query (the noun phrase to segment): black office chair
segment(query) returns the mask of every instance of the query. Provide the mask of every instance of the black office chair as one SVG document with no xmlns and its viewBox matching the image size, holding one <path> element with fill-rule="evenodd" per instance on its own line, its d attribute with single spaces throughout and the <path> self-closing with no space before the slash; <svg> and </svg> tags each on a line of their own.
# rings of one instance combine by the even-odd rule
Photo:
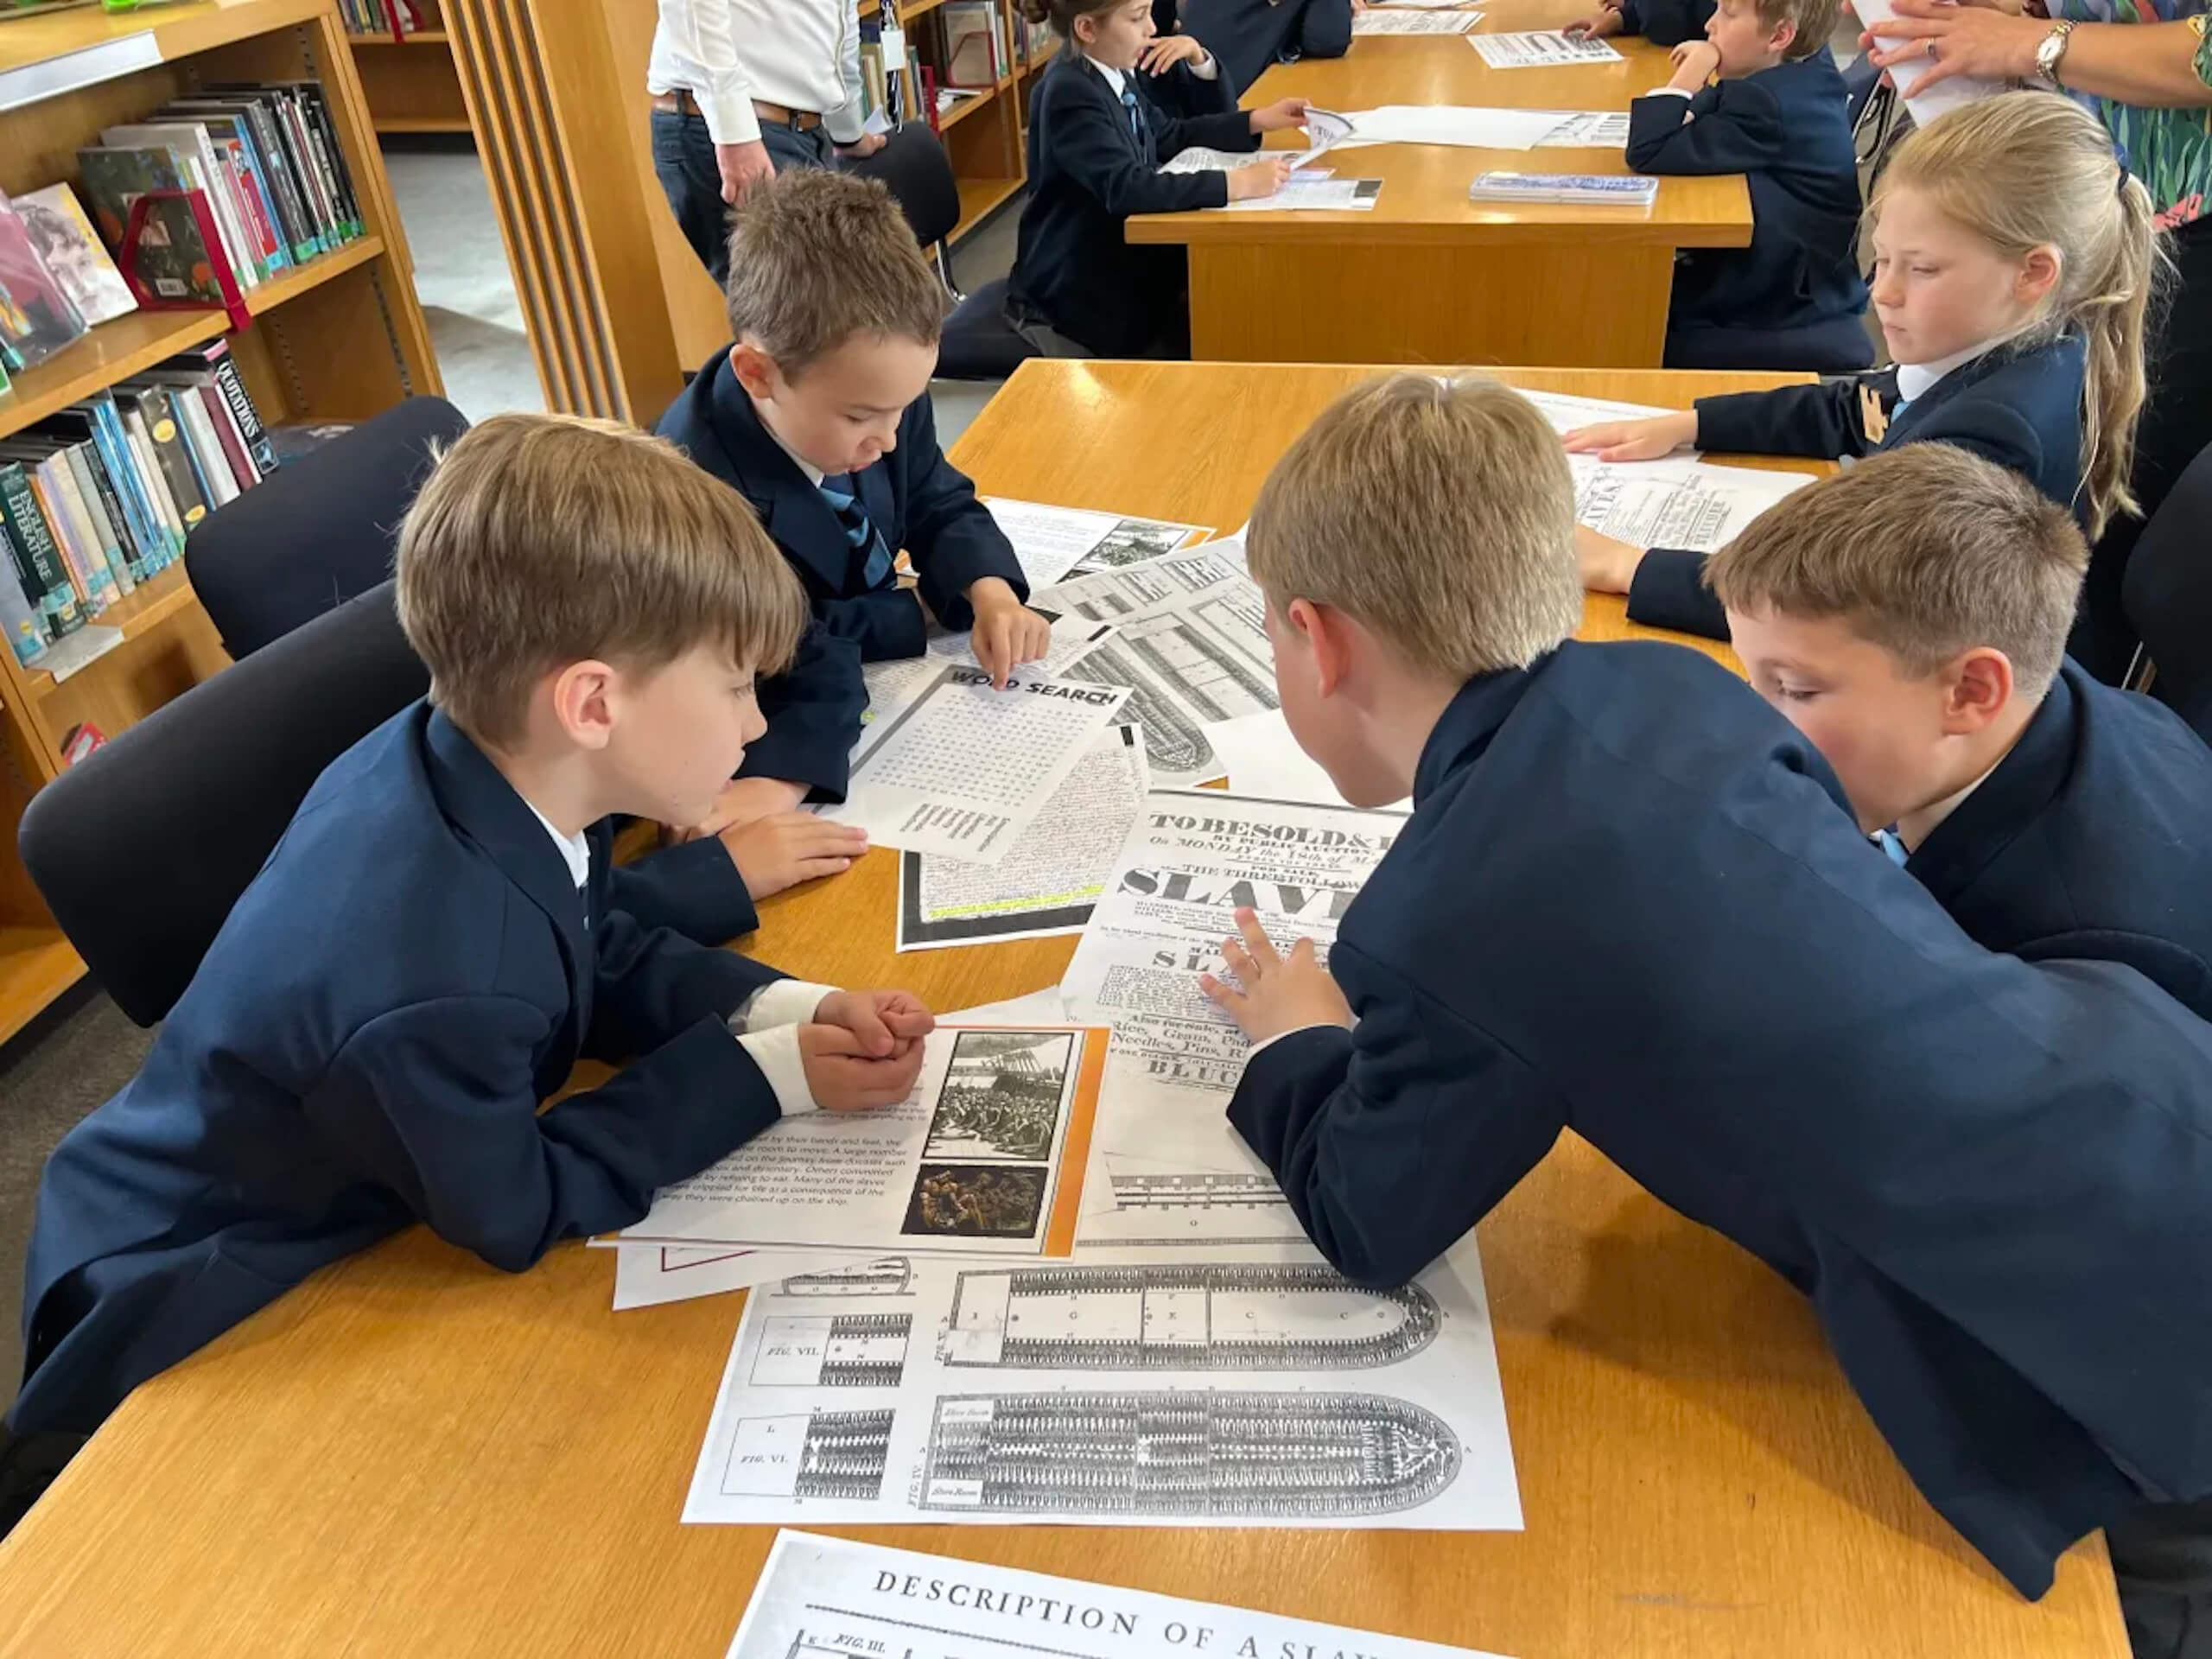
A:
<svg viewBox="0 0 2212 1659">
<path fill-rule="evenodd" d="M 185 553 L 188 577 L 232 658 L 243 658 L 318 615 L 390 579 L 397 528 L 431 464 L 433 446 L 448 444 L 469 429 L 467 417 L 441 397 L 411 397 L 293 461 L 205 519 L 188 536 Z"/>
<path fill-rule="evenodd" d="M 2206 448 L 2186 468 L 2141 531 L 2122 577 L 2121 607 L 2143 642 L 2132 683 L 2166 702 L 2209 742 L 2212 742 L 2212 543 L 2208 543 L 2206 526 L 2212 524 L 2212 447 Z"/>
<path fill-rule="evenodd" d="M 938 370 L 939 378 L 958 380 L 995 380 L 1006 378 L 1024 361 L 1039 354 L 1035 347 L 1014 329 L 1005 311 L 1008 282 L 1001 277 L 986 283 L 960 302 L 944 325 Z"/>
<path fill-rule="evenodd" d="M 402 634 L 390 582 L 323 613 L 184 694 L 71 767 L 33 798 L 19 824 L 19 849 L 24 863 L 66 935 L 124 1014 L 143 1027 L 163 1019 L 183 992 L 236 900 L 257 873 L 315 779 L 342 751 L 428 690 L 429 674 Z"/>
<path fill-rule="evenodd" d="M 956 302 L 963 297 L 954 278 L 948 239 L 959 222 L 961 209 L 957 177 L 941 142 L 925 123 L 913 120 L 891 131 L 884 146 L 870 156 L 844 162 L 846 171 L 880 181 L 899 205 L 920 244 L 931 251 L 942 282 Z"/>
</svg>

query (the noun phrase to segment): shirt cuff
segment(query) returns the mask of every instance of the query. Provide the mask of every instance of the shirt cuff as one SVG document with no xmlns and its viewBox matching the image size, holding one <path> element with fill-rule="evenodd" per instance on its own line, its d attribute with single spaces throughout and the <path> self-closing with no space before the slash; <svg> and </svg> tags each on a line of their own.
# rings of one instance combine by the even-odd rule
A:
<svg viewBox="0 0 2212 1659">
<path fill-rule="evenodd" d="M 1327 1028 L 1344 1030 L 1350 1029 L 1331 1022 L 1322 1021 L 1282 1032 L 1252 1045 L 1247 1054 L 1248 1062 L 1263 1050 L 1274 1044 L 1306 1030 Z"/>
<path fill-rule="evenodd" d="M 769 1029 L 741 1034 L 735 1039 L 767 1080 L 782 1115 L 787 1117 L 818 1110 L 805 1075 L 797 1024 L 781 1024 Z"/>
<path fill-rule="evenodd" d="M 1211 82 L 1218 78 L 1218 62 L 1210 54 L 1201 59 L 1191 61 L 1188 67 L 1192 76 L 1199 80 Z"/>
<path fill-rule="evenodd" d="M 693 95 L 708 128 L 711 141 L 717 144 L 736 144 L 757 142 L 760 136 L 760 124 L 748 92 L 727 91 L 702 93 L 695 91 Z"/>
<path fill-rule="evenodd" d="M 1641 96 L 1650 97 L 1661 97 L 1669 96 L 1689 99 L 1696 95 L 1692 92 L 1669 85 L 1653 88 Z"/>
<path fill-rule="evenodd" d="M 823 115 L 823 125 L 833 143 L 839 146 L 850 146 L 865 136 L 865 118 L 855 106 L 849 104 Z"/>
<path fill-rule="evenodd" d="M 839 988 L 785 978 L 775 981 L 760 989 L 728 1018 L 732 1033 L 742 1036 L 810 1022 L 822 1000 L 836 992 Z"/>
</svg>

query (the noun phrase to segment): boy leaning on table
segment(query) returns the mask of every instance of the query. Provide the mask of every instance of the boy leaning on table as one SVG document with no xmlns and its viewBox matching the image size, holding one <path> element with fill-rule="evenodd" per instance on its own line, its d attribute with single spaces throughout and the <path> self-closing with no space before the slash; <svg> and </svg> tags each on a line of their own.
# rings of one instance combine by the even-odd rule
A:
<svg viewBox="0 0 2212 1659">
<path fill-rule="evenodd" d="M 398 606 L 409 639 L 431 671 L 432 690 L 330 766 L 232 912 L 135 1079 L 63 1139 L 43 1173 L 24 1290 L 25 1377 L 0 1448 L 0 1529 L 127 1394 L 321 1268 L 418 1220 L 499 1268 L 522 1271 L 560 1239 L 623 1227 L 644 1214 L 656 1189 L 704 1168 L 790 1112 L 874 1107 L 902 1099 L 917 1076 L 930 1014 L 905 993 L 843 993 L 636 923 L 608 904 L 610 814 L 689 823 L 702 814 L 762 728 L 753 683 L 787 658 L 807 620 L 801 588 L 743 502 L 661 441 L 606 423 L 509 414 L 476 426 L 444 457 L 407 517 L 397 550 Z M 579 1060 L 635 1058 L 608 1083 L 538 1112 Z"/>
<path fill-rule="evenodd" d="M 1282 709 L 1300 742 L 1355 804 L 1414 796 L 1414 813 L 1343 920 L 1325 970 L 1303 940 L 1280 956 L 1247 911 L 1208 989 L 1256 1042 L 1229 1111 L 1328 1259 L 1362 1283 L 1398 1285 L 1464 1235 L 1572 1127 L 1663 1201 L 1754 1251 L 1809 1296 L 1857 1394 L 1929 1501 L 2024 1594 L 2046 1591 L 2058 1555 L 2089 1530 L 2196 1501 L 2196 1535 L 2212 1484 L 2212 1029 L 2124 965 L 2024 962 L 1976 947 L 1925 891 L 1863 836 L 1820 753 L 1745 684 L 1705 655 L 1661 643 L 1581 645 L 1571 480 L 1543 416 L 1495 383 L 1405 375 L 1356 389 L 1327 411 L 1280 462 L 1255 504 L 1247 547 L 1264 593 Z M 2152 1554 L 2120 1569 L 2170 1592 L 2188 1574 Z"/>
</svg>

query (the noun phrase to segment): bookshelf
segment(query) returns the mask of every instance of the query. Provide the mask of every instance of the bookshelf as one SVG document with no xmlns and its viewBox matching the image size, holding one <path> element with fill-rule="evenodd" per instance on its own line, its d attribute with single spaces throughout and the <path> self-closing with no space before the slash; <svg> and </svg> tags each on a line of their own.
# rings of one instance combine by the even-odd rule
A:
<svg viewBox="0 0 2212 1659">
<path fill-rule="evenodd" d="M 423 27 L 397 35 L 388 29 L 348 32 L 356 69 L 362 82 L 375 130 L 380 134 L 471 133 L 472 128 L 451 47 L 451 35 L 441 0 L 415 0 Z"/>
<path fill-rule="evenodd" d="M 1022 59 L 1018 50 L 1023 32 L 1014 0 L 995 0 L 995 24 L 999 35 L 999 61 L 1007 67 L 993 86 L 938 114 L 936 126 L 957 181 L 962 212 L 950 238 L 957 243 L 1015 196 L 1026 182 L 1026 127 L 1028 97 L 1035 79 L 1057 49 L 1057 42 L 1045 48 L 1033 60 Z M 895 16 L 912 51 L 944 84 L 942 24 L 950 0 L 898 0 Z M 855 0 L 864 23 L 874 23 L 882 13 L 879 0 Z M 909 94 L 909 108 L 919 101 L 917 95 Z"/>
<path fill-rule="evenodd" d="M 442 389 L 353 49 L 330 0 L 194 0 L 118 16 L 88 7 L 0 22 L 0 188 L 15 194 L 76 176 L 75 152 L 101 131 L 213 83 L 312 79 L 321 81 L 364 219 L 364 236 L 247 290 L 250 327 L 229 334 L 232 354 L 265 423 L 362 420 L 410 394 Z M 60 772 L 65 739 L 86 721 L 110 738 L 228 663 L 179 563 L 162 571 L 95 619 L 122 632 L 124 642 L 63 680 L 0 656 L 0 1040 L 6 1040 L 82 976 L 85 968 L 58 929 L 15 853 L 15 829 L 32 793 Z M 184 349 L 225 335 L 229 323 L 219 310 L 137 310 L 107 322 L 16 379 L 0 399 L 0 439 Z"/>
</svg>

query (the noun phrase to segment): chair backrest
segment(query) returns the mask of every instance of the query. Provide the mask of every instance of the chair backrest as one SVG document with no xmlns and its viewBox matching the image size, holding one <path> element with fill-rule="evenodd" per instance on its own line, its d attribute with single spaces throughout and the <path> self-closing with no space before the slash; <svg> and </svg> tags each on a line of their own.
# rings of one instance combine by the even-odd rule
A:
<svg viewBox="0 0 2212 1659">
<path fill-rule="evenodd" d="M 390 578 L 397 529 L 430 467 L 432 446 L 455 440 L 468 429 L 467 419 L 443 398 L 421 397 L 408 399 L 279 468 L 260 484 L 203 520 L 188 537 L 185 560 L 188 579 L 232 658 L 242 658 L 330 609 Z"/>
<path fill-rule="evenodd" d="M 142 1027 L 162 1019 L 185 988 L 238 896 L 253 880 L 314 781 L 337 755 L 428 690 L 429 673 L 404 638 L 390 582 L 322 615 L 188 691 L 81 760 L 32 798 L 19 825 L 19 853 L 66 935 L 124 1013 Z"/>
<path fill-rule="evenodd" d="M 2121 607 L 2141 639 L 2154 671 L 2150 690 L 2212 743 L 2212 542 L 2206 527 L 2212 524 L 2212 446 L 2208 446 L 2185 469 L 2141 531 L 2128 559 L 2122 582 Z"/>
<path fill-rule="evenodd" d="M 957 225 L 962 213 L 957 178 L 942 143 L 924 121 L 911 121 L 888 134 L 885 145 L 873 156 L 844 163 L 849 171 L 880 181 L 899 204 L 919 243 L 928 248 L 946 240 Z"/>
</svg>

